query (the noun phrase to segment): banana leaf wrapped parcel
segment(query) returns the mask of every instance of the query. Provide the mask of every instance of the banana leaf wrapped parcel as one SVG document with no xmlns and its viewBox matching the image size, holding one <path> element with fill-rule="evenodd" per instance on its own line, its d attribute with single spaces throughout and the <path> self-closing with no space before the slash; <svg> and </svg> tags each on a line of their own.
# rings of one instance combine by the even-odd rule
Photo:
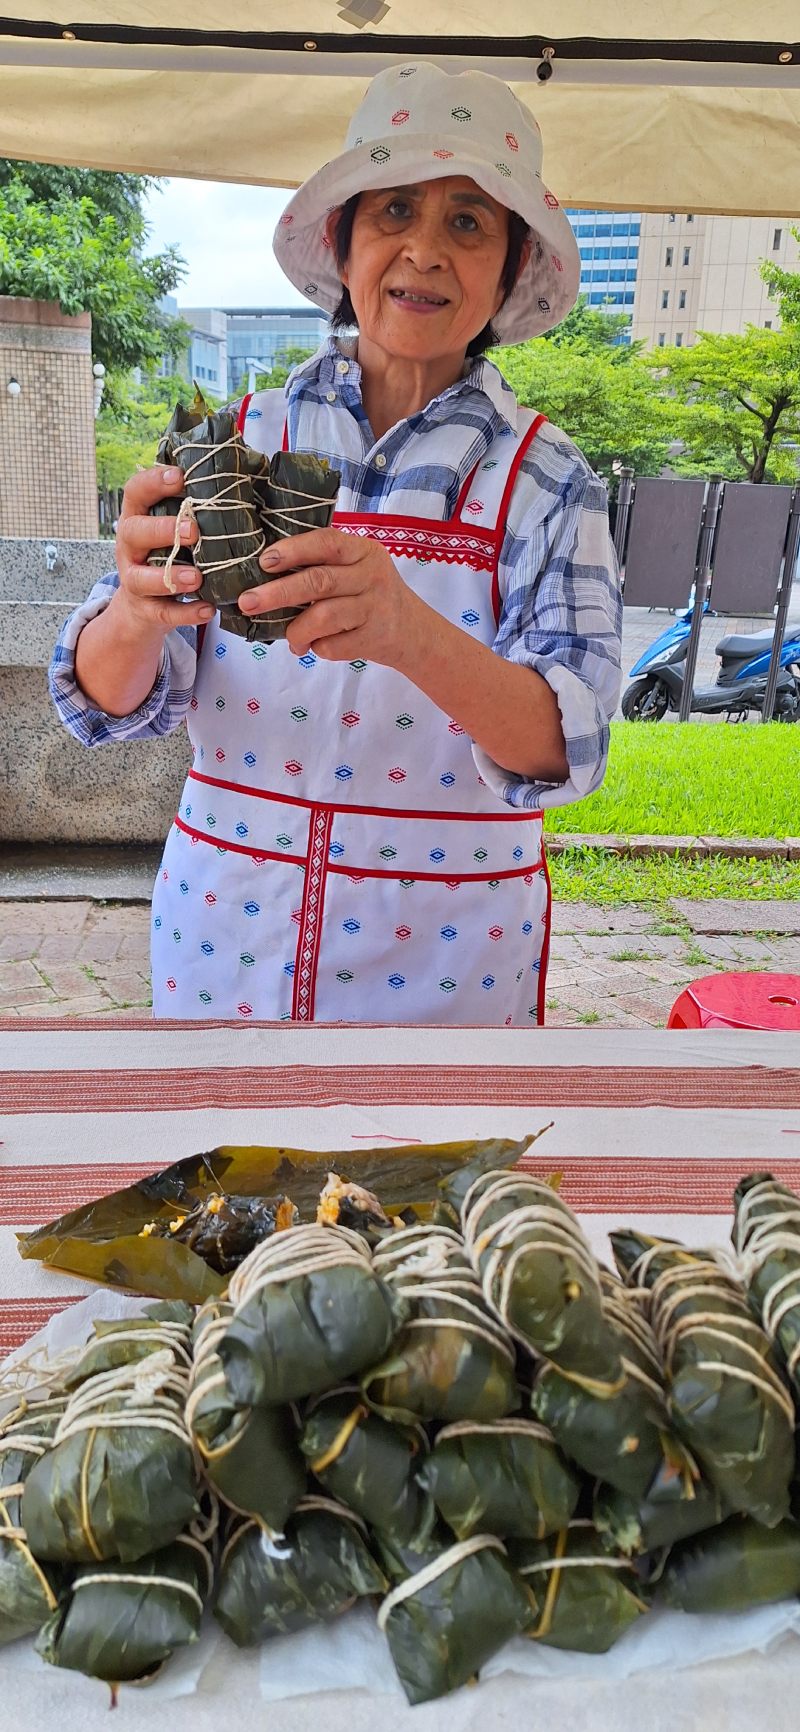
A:
<svg viewBox="0 0 800 1732">
<path fill-rule="evenodd" d="M 670 1551 L 659 1585 L 659 1596 L 667 1605 L 688 1612 L 734 1612 L 800 1595 L 800 1525 L 786 1520 L 770 1530 L 748 1517 L 734 1516 L 712 1531 L 699 1534 Z"/>
<path fill-rule="evenodd" d="M 24 1484 L 22 1518 L 34 1556 L 44 1561 L 90 1563 L 113 1559 L 132 1562 L 172 1541 L 198 1514 L 197 1479 L 191 1439 L 184 1417 L 189 1378 L 170 1349 L 162 1348 L 135 1362 L 88 1378 L 71 1394 L 54 1435 L 52 1446 L 34 1465 Z"/>
<path fill-rule="evenodd" d="M 171 1352 L 182 1369 L 188 1372 L 192 1364 L 192 1338 L 193 1310 L 181 1301 L 167 1302 L 146 1307 L 143 1315 L 125 1317 L 111 1321 L 95 1319 L 93 1325 L 94 1334 L 80 1354 L 76 1362 L 64 1375 L 63 1386 L 68 1391 L 74 1390 L 91 1377 L 139 1362 L 160 1349 Z"/>
<path fill-rule="evenodd" d="M 605 1653 L 648 1608 L 641 1586 L 628 1559 L 610 1556 L 589 1520 L 577 1519 L 561 1532 L 542 1542 L 520 1541 L 509 1544 L 509 1554 L 514 1567 L 535 1600 L 535 1611 L 528 1634 L 533 1638 L 554 1647 L 590 1653 Z"/>
<path fill-rule="evenodd" d="M 415 1570 L 399 1580 L 382 1602 L 377 1621 L 386 1636 L 396 1671 L 410 1705 L 437 1699 L 476 1678 L 482 1666 L 514 1636 L 524 1632 L 534 1616 L 531 1598 L 519 1576 L 513 1571 L 501 1540 L 483 1533 L 449 1546 L 432 1545 L 420 1553 Z"/>
<path fill-rule="evenodd" d="M 33 1467 L 46 1453 L 66 1403 L 66 1396 L 53 1394 L 29 1401 L 23 1399 L 0 1425 L 0 1646 L 39 1629 L 56 1606 L 63 1573 L 56 1567 L 41 1563 L 32 1552 L 21 1514 L 24 1483 Z"/>
<path fill-rule="evenodd" d="M 753 1173 L 740 1180 L 735 1192 L 734 1245 L 741 1261 L 751 1304 L 767 1335 L 779 1354 L 796 1397 L 800 1397 L 800 1198 L 787 1186 L 768 1173 Z"/>
<path fill-rule="evenodd" d="M 485 1300 L 513 1337 L 530 1351 L 548 1358 L 566 1372 L 582 1374 L 600 1382 L 615 1383 L 621 1376 L 619 1344 L 605 1314 L 597 1262 L 575 1216 L 550 1185 L 525 1173 L 507 1172 L 479 1177 L 467 1193 L 462 1206 L 463 1229 L 468 1255 L 481 1282 Z"/>
<path fill-rule="evenodd" d="M 342 1614 L 359 1598 L 380 1594 L 386 1589 L 386 1579 L 369 1549 L 364 1525 L 355 1514 L 329 1499 L 309 1495 L 297 1507 L 279 1544 L 274 1543 L 256 1520 L 234 1521 L 220 1558 L 214 1613 L 223 1630 L 240 1647 L 252 1646 L 278 1635 L 289 1634 Z"/>
<path fill-rule="evenodd" d="M 279 453 L 271 460 L 247 447 L 233 413 L 227 410 L 199 414 L 178 405 L 160 442 L 156 462 L 181 467 L 185 476 L 185 494 L 182 502 L 165 501 L 167 515 L 197 523 L 199 534 L 192 556 L 204 579 L 197 595 L 218 607 L 223 628 L 249 640 L 270 642 L 285 635 L 285 626 L 301 609 L 282 609 L 250 620 L 236 606 L 240 594 L 269 580 L 257 561 L 265 547 L 286 536 L 330 525 L 341 476 L 325 461 L 308 454 Z M 157 554 L 150 563 L 163 564 L 168 586 L 174 557 Z M 155 514 L 165 514 L 161 505 Z"/>
<path fill-rule="evenodd" d="M 232 1400 L 239 1406 L 282 1405 L 329 1389 L 378 1360 L 390 1344 L 405 1313 L 403 1303 L 376 1274 L 365 1239 L 344 1228 L 306 1225 L 286 1230 L 258 1247 L 231 1277 L 228 1293 L 233 1310 L 217 1347 Z"/>
<path fill-rule="evenodd" d="M 481 1421 L 501 1417 L 519 1407 L 515 1351 L 509 1336 L 486 1305 L 477 1279 L 466 1258 L 462 1241 L 452 1230 L 427 1224 L 398 1231 L 380 1245 L 374 1253 L 374 1267 L 411 1314 L 383 1360 L 373 1364 L 361 1383 L 367 1403 L 385 1418 L 402 1423 L 433 1420 L 452 1422 L 466 1417 Z"/>
<path fill-rule="evenodd" d="M 370 1411 L 355 1385 L 320 1396 L 307 1410 L 299 1444 L 309 1468 L 324 1490 L 349 1508 L 378 1533 L 400 1542 L 430 1531 L 434 1517 L 433 1506 L 417 1476 L 418 1463 L 425 1458 L 428 1446 L 423 1428 L 394 1425 Z"/>
<path fill-rule="evenodd" d="M 740 1282 L 708 1253 L 688 1251 L 671 1241 L 660 1241 L 627 1229 L 610 1235 L 617 1264 L 631 1286 L 643 1289 L 663 1364 L 672 1424 L 730 1510 L 751 1515 L 768 1527 L 775 1526 L 789 1514 L 789 1488 L 795 1471 L 794 1404 L 776 1366 L 769 1340 L 752 1315 Z"/>
<path fill-rule="evenodd" d="M 124 1682 L 141 1682 L 153 1677 L 176 1649 L 198 1641 L 204 1608 L 209 1599 L 214 1578 L 209 1548 L 189 1532 L 133 1563 L 109 1561 L 80 1567 L 36 1640 L 36 1651 L 50 1664 L 79 1672 L 114 1685 Z"/>
<path fill-rule="evenodd" d="M 239 1407 L 232 1401 L 217 1349 L 234 1309 L 223 1300 L 210 1300 L 198 1312 L 195 1328 L 195 1354 L 185 1418 L 207 1481 L 230 1508 L 258 1519 L 271 1533 L 281 1533 L 288 1518 L 302 1496 L 306 1485 L 305 1465 L 298 1448 L 297 1429 L 292 1411 L 286 1406 Z"/>
<path fill-rule="evenodd" d="M 429 1489 L 439 1514 L 460 1541 L 479 1533 L 491 1533 L 500 1538 L 541 1538 L 566 1526 L 574 1513 L 580 1492 L 580 1480 L 559 1453 L 551 1433 L 543 1426 L 523 1418 L 508 1418 L 482 1424 L 465 1420 L 441 1429 L 419 1473 L 420 1483 Z"/>
</svg>

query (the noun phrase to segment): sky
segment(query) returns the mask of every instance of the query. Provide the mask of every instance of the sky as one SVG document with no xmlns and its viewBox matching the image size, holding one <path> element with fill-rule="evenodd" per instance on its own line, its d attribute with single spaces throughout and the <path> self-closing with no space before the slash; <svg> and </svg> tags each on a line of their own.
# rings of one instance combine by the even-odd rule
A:
<svg viewBox="0 0 800 1732">
<path fill-rule="evenodd" d="M 287 190 L 194 180 L 174 179 L 164 182 L 161 191 L 153 191 L 145 205 L 150 230 L 146 251 L 155 254 L 174 242 L 188 265 L 187 275 L 175 292 L 180 306 L 217 306 L 306 305 L 305 300 L 283 275 L 274 258 L 271 245 L 272 232 L 291 195 Z"/>
</svg>

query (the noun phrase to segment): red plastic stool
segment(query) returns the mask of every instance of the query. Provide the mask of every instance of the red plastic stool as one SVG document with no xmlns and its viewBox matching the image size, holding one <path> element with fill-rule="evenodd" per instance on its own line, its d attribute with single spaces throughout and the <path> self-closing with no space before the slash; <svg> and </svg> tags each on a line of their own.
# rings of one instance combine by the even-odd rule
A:
<svg viewBox="0 0 800 1732">
<path fill-rule="evenodd" d="M 667 1023 L 668 1028 L 695 1028 L 723 1027 L 773 1031 L 800 1030 L 800 975 L 752 972 L 716 973 L 694 981 L 682 992 L 673 1005 Z"/>
</svg>

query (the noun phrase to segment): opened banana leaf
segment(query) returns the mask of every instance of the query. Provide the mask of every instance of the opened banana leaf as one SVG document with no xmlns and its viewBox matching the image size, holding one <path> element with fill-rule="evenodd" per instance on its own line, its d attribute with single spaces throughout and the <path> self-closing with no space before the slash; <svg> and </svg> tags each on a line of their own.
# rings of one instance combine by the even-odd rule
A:
<svg viewBox="0 0 800 1732">
<path fill-rule="evenodd" d="M 488 1174 L 474 1182 L 463 1201 L 462 1216 L 465 1240 L 470 1259 L 481 1280 L 484 1297 L 515 1339 L 537 1354 L 547 1357 L 564 1371 L 590 1377 L 596 1383 L 617 1384 L 621 1375 L 619 1343 L 605 1316 L 598 1264 L 574 1214 L 547 1183 L 522 1173 Z"/>
<path fill-rule="evenodd" d="M 477 1278 L 466 1260 L 460 1238 L 451 1230 L 430 1225 L 406 1229 L 385 1240 L 374 1254 L 374 1267 L 407 1308 L 408 1321 L 398 1333 L 386 1358 L 373 1364 L 361 1384 L 368 1404 L 385 1418 L 401 1423 L 435 1420 L 449 1422 L 467 1418 L 484 1421 L 502 1417 L 519 1407 L 515 1352 L 509 1336 L 485 1304 Z"/>
<path fill-rule="evenodd" d="M 524 1153 L 529 1141 L 490 1140 L 348 1151 L 341 1153 L 272 1147 L 222 1147 L 189 1157 L 59 1217 L 34 1231 L 17 1234 L 20 1255 L 90 1280 L 133 1292 L 198 1304 L 223 1292 L 226 1282 L 189 1244 L 143 1231 L 153 1223 L 166 1224 L 219 1197 L 257 1198 L 278 1210 L 282 1196 L 291 1196 L 303 1221 L 313 1221 L 327 1174 L 336 1172 L 378 1196 L 388 1217 L 399 1215 L 408 1208 L 423 1212 L 432 1209 L 439 1179 L 476 1159 L 484 1170 L 513 1163 Z"/>
<path fill-rule="evenodd" d="M 368 1548 L 365 1528 L 357 1517 L 329 1499 L 308 1497 L 298 1506 L 279 1545 L 274 1544 L 256 1521 L 235 1522 L 221 1556 L 214 1614 L 228 1636 L 240 1647 L 255 1645 L 274 1636 L 291 1633 L 342 1614 L 359 1598 L 384 1592 L 387 1581 Z"/>
<path fill-rule="evenodd" d="M 504 1546 L 496 1537 L 483 1534 L 444 1548 L 425 1552 L 423 1565 L 392 1589 L 379 1609 L 378 1622 L 387 1639 L 395 1667 L 407 1699 L 412 1705 L 436 1699 L 476 1678 L 482 1666 L 511 1639 L 526 1629 L 532 1618 L 531 1598 L 508 1562 Z"/>
<path fill-rule="evenodd" d="M 323 1488 L 379 1533 L 403 1542 L 416 1533 L 430 1532 L 434 1517 L 433 1505 L 416 1479 L 417 1468 L 427 1449 L 427 1440 L 421 1428 L 405 1428 L 390 1424 L 367 1409 L 356 1386 L 324 1395 L 308 1410 L 299 1444 L 310 1469 Z"/>
<path fill-rule="evenodd" d="M 147 1358 L 89 1378 L 71 1394 L 49 1450 L 36 1463 L 25 1481 L 21 1516 L 33 1554 L 40 1560 L 85 1563 L 111 1559 L 134 1561 L 176 1538 L 198 1512 L 196 1475 L 191 1438 L 183 1419 L 189 1378 L 170 1348 L 161 1348 Z"/>
<path fill-rule="evenodd" d="M 209 1483 L 232 1509 L 257 1518 L 271 1533 L 281 1533 L 288 1518 L 302 1496 L 306 1485 L 306 1469 L 298 1449 L 297 1430 L 291 1411 L 282 1407 L 236 1407 L 231 1399 L 217 1348 L 232 1313 L 232 1306 L 218 1300 L 208 1301 L 198 1314 L 195 1333 L 195 1359 L 185 1417 Z"/>
<path fill-rule="evenodd" d="M 645 1289 L 649 1296 L 650 1318 L 663 1362 L 672 1423 L 730 1510 L 749 1514 L 768 1527 L 775 1526 L 789 1514 L 789 1486 L 794 1474 L 794 1404 L 777 1370 L 768 1337 L 754 1320 L 738 1279 L 708 1253 L 688 1251 L 671 1241 L 660 1241 L 628 1229 L 611 1235 L 616 1261 L 630 1284 Z"/>
<path fill-rule="evenodd" d="M 55 1608 L 62 1583 L 62 1572 L 56 1567 L 40 1563 L 34 1556 L 29 1544 L 21 1513 L 24 1483 L 36 1462 L 47 1452 L 66 1403 L 65 1396 L 52 1395 L 33 1401 L 22 1400 L 0 1425 L 0 1646 L 37 1630 Z"/>
<path fill-rule="evenodd" d="M 769 1529 L 747 1517 L 735 1516 L 710 1532 L 700 1534 L 671 1550 L 660 1583 L 660 1597 L 669 1605 L 687 1612 L 733 1612 L 798 1596 L 800 1592 L 800 1526 L 789 1520 Z"/>
<path fill-rule="evenodd" d="M 735 1192 L 734 1244 L 743 1264 L 750 1302 L 766 1333 L 775 1346 L 796 1396 L 800 1396 L 800 1197 L 768 1173 L 754 1173 L 740 1180 Z"/>
<path fill-rule="evenodd" d="M 208 1548 L 188 1533 L 134 1563 L 98 1562 L 79 1569 L 37 1638 L 36 1650 L 48 1663 L 115 1684 L 145 1680 L 157 1673 L 175 1650 L 198 1640 L 203 1611 L 211 1592 L 213 1573 Z"/>
<path fill-rule="evenodd" d="M 89 1378 L 145 1359 L 159 1349 L 166 1349 L 173 1353 L 179 1364 L 188 1371 L 192 1364 L 191 1338 L 194 1314 L 191 1307 L 179 1301 L 167 1301 L 147 1308 L 143 1315 L 127 1317 L 112 1321 L 94 1320 L 94 1338 L 89 1341 L 63 1379 L 63 1387 L 68 1390 L 75 1389 Z"/>
<path fill-rule="evenodd" d="M 477 1533 L 491 1533 L 498 1537 L 541 1538 L 567 1525 L 577 1506 L 581 1481 L 559 1454 L 551 1433 L 542 1426 L 525 1419 L 505 1419 L 482 1425 L 466 1420 L 439 1431 L 429 1457 L 420 1469 L 419 1480 L 430 1492 L 440 1514 L 458 1539 L 467 1539 Z"/>
<path fill-rule="evenodd" d="M 605 1653 L 648 1608 L 642 1587 L 627 1559 L 610 1557 L 590 1521 L 576 1519 L 565 1529 L 543 1542 L 520 1541 L 509 1544 L 509 1554 L 514 1567 L 535 1600 L 536 1611 L 528 1634 L 548 1646 L 590 1653 Z"/>
<path fill-rule="evenodd" d="M 257 1248 L 231 1277 L 228 1296 L 234 1310 L 217 1345 L 231 1399 L 239 1406 L 281 1405 L 328 1390 L 379 1360 L 390 1344 L 407 1310 L 373 1270 L 370 1252 L 362 1236 L 341 1228 L 305 1225 L 281 1233 Z"/>
</svg>

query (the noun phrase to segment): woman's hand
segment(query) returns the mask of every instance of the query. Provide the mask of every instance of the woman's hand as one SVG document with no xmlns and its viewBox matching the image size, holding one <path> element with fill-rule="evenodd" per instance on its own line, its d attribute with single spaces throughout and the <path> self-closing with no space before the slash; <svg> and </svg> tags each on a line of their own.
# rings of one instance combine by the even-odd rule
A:
<svg viewBox="0 0 800 1732">
<path fill-rule="evenodd" d="M 250 617 L 284 607 L 300 607 L 304 610 L 286 629 L 288 646 L 298 657 L 311 649 L 322 659 L 345 662 L 357 657 L 401 670 L 413 655 L 413 641 L 430 609 L 405 585 L 390 556 L 376 540 L 350 536 L 334 527 L 293 536 L 266 550 L 259 561 L 263 569 L 280 575 L 262 586 L 246 591 L 239 599 L 240 610 Z"/>
<path fill-rule="evenodd" d="M 134 476 L 126 485 L 116 539 L 116 562 L 120 586 L 113 603 L 117 617 L 124 612 L 127 625 L 148 641 L 161 639 L 178 625 L 195 625 L 211 618 L 214 610 L 208 604 L 182 601 L 181 596 L 191 596 L 201 583 L 201 575 L 193 566 L 176 562 L 172 568 L 172 580 L 178 592 L 177 596 L 170 595 L 164 583 L 163 567 L 147 565 L 148 555 L 157 550 L 172 549 L 175 532 L 175 517 L 148 515 L 150 507 L 165 498 L 182 496 L 184 489 L 183 473 L 180 469 L 155 465 Z M 187 524 L 181 539 L 186 546 L 198 541 L 195 525 Z"/>
</svg>

